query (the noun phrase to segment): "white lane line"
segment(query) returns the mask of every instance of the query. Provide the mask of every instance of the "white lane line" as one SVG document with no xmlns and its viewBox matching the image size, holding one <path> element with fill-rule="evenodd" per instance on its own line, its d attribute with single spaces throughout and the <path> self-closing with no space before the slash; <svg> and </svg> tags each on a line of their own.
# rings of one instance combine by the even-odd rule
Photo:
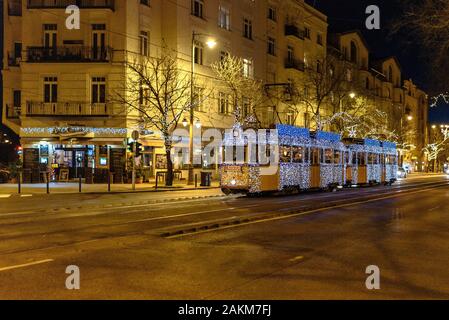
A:
<svg viewBox="0 0 449 320">
<path fill-rule="evenodd" d="M 0 198 L 10 198 L 11 196 L 11 194 L 0 194 Z"/>
<path fill-rule="evenodd" d="M 42 260 L 29 263 L 17 265 L 0 268 L 0 272 L 6 271 L 14 269 L 22 268 L 26 267 L 31 266 L 42 264 L 52 262 L 55 260 L 51 259 L 45 259 L 47 260 Z"/>
<path fill-rule="evenodd" d="M 24 194 L 20 195 L 20 197 L 31 197 L 34 195 L 30 194 Z"/>
</svg>

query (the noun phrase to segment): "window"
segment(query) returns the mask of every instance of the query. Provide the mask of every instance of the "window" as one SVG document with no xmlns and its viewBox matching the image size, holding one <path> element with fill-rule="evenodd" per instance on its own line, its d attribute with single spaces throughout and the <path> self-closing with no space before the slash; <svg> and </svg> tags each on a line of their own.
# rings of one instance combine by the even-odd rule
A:
<svg viewBox="0 0 449 320">
<path fill-rule="evenodd" d="M 140 2 L 141 4 L 149 6 L 150 4 L 150 0 L 140 0 Z"/>
<path fill-rule="evenodd" d="M 192 0 L 192 15 L 197 16 L 195 17 L 203 18 L 203 13 L 204 1 L 202 0 Z"/>
<path fill-rule="evenodd" d="M 244 23 L 243 36 L 248 39 L 252 40 L 253 39 L 252 30 L 252 21 L 250 19 L 244 18 Z"/>
<path fill-rule="evenodd" d="M 15 42 L 14 45 L 14 58 L 17 59 L 21 59 L 22 57 L 22 43 L 18 42 Z"/>
<path fill-rule="evenodd" d="M 311 159 L 312 165 L 316 165 L 320 164 L 320 149 L 316 148 L 313 148 L 312 151 L 311 155 Z"/>
<path fill-rule="evenodd" d="M 220 6 L 219 9 L 219 19 L 218 23 L 219 27 L 223 29 L 230 30 L 230 10 L 223 6 Z"/>
<path fill-rule="evenodd" d="M 341 164 L 342 153 L 340 151 L 336 150 L 334 152 L 334 164 Z"/>
<path fill-rule="evenodd" d="M 21 90 L 14 90 L 13 93 L 13 106 L 15 109 L 16 110 L 20 110 L 21 106 Z"/>
<path fill-rule="evenodd" d="M 148 86 L 144 85 L 141 84 L 140 88 L 139 97 L 139 104 L 142 106 L 147 106 L 149 105 L 150 93 L 150 88 L 149 90 Z"/>
<path fill-rule="evenodd" d="M 290 125 L 294 125 L 295 123 L 295 115 L 292 113 L 287 113 L 286 120 L 287 124 Z"/>
<path fill-rule="evenodd" d="M 306 26 L 304 30 L 304 37 L 308 39 L 312 38 L 311 37 L 311 32 L 310 28 Z"/>
<path fill-rule="evenodd" d="M 243 97 L 242 100 L 242 113 L 243 117 L 247 117 L 251 112 L 251 100 L 249 98 L 245 97 Z"/>
<path fill-rule="evenodd" d="M 58 81 L 57 77 L 45 77 L 44 80 L 44 103 L 53 103 L 57 102 L 58 92 L 58 88 L 57 81 Z"/>
<path fill-rule="evenodd" d="M 326 149 L 321 152 L 323 152 L 323 156 L 322 163 L 330 164 L 333 163 L 333 155 L 334 157 L 333 150 L 331 149 Z"/>
<path fill-rule="evenodd" d="M 194 107 L 196 111 L 200 111 L 201 112 L 203 111 L 204 93 L 204 88 L 203 88 L 196 86 L 194 89 L 194 93 L 193 97 Z"/>
<path fill-rule="evenodd" d="M 347 68 L 346 73 L 346 79 L 348 82 L 352 82 L 352 70 L 349 68 Z"/>
<path fill-rule="evenodd" d="M 350 48 L 351 46 L 351 54 L 350 61 L 354 63 L 357 63 L 358 61 L 358 52 L 357 47 L 354 41 L 351 41 Z"/>
<path fill-rule="evenodd" d="M 92 27 L 92 58 L 95 60 L 102 60 L 106 59 L 107 54 L 106 45 L 106 25 L 104 24 L 93 24 Z"/>
<path fill-rule="evenodd" d="M 323 35 L 320 33 L 318 33 L 317 36 L 317 42 L 319 45 L 323 45 Z"/>
<path fill-rule="evenodd" d="M 142 56 L 149 56 L 149 40 L 148 33 L 145 31 L 141 31 L 140 34 L 140 52 Z"/>
<path fill-rule="evenodd" d="M 291 63 L 292 62 L 295 60 L 294 48 L 292 46 L 288 46 L 287 51 L 287 61 Z"/>
<path fill-rule="evenodd" d="M 277 21 L 277 13 L 276 8 L 272 7 L 269 7 L 268 10 L 268 19 L 273 21 Z"/>
<path fill-rule="evenodd" d="M 276 54 L 276 52 L 275 39 L 271 37 L 268 37 L 267 46 L 267 53 L 273 56 L 277 55 Z"/>
<path fill-rule="evenodd" d="M 199 42 L 197 42 L 195 43 L 194 52 L 194 60 L 195 64 L 203 65 L 203 44 Z"/>
<path fill-rule="evenodd" d="M 243 59 L 243 74 L 245 77 L 252 78 L 253 76 L 253 63 L 251 59 Z"/>
<path fill-rule="evenodd" d="M 57 45 L 57 25 L 55 24 L 45 24 L 43 25 L 44 31 L 44 38 L 43 40 L 45 49 L 46 48 L 55 48 Z"/>
<path fill-rule="evenodd" d="M 229 112 L 229 99 L 228 95 L 222 92 L 220 92 L 219 95 L 219 113 L 224 114 L 228 114 Z"/>
<path fill-rule="evenodd" d="M 105 103 L 106 101 L 106 81 L 105 77 L 93 77 L 92 80 L 92 84 L 91 101 L 93 104 L 98 103 Z"/>
<path fill-rule="evenodd" d="M 292 154 L 293 162 L 296 163 L 303 163 L 304 161 L 304 148 L 302 147 L 297 147 L 293 146 L 292 149 Z"/>
<path fill-rule="evenodd" d="M 220 51 L 220 61 L 222 62 L 227 58 L 228 58 L 230 54 L 228 52 L 224 51 Z"/>
<path fill-rule="evenodd" d="M 303 118 L 304 116 L 304 127 L 306 128 L 310 128 L 310 117 L 309 113 L 304 113 Z"/>
<path fill-rule="evenodd" d="M 366 164 L 366 154 L 362 152 L 363 153 L 357 153 L 357 157 L 358 165 L 361 166 L 367 165 Z"/>
<path fill-rule="evenodd" d="M 292 151 L 290 146 L 280 146 L 280 162 L 283 163 L 290 163 L 291 161 Z"/>
</svg>

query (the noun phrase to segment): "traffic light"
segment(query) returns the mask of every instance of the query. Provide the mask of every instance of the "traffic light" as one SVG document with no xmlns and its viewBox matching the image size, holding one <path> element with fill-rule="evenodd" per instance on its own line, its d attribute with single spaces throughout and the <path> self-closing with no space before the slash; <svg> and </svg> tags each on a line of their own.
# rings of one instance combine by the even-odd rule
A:
<svg viewBox="0 0 449 320">
<path fill-rule="evenodd" d="M 141 155 L 141 153 L 143 149 L 143 147 L 141 143 L 135 142 L 136 144 L 136 152 L 135 157 L 140 157 Z"/>
<path fill-rule="evenodd" d="M 128 139 L 127 148 L 127 152 L 132 153 L 133 151 L 133 147 L 134 141 L 130 139 Z M 131 141 L 133 142 L 130 142 Z"/>
</svg>

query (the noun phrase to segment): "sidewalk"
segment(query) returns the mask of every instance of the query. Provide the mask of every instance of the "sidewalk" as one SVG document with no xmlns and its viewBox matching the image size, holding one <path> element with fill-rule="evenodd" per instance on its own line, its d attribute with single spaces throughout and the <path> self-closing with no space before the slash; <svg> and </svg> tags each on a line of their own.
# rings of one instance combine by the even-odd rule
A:
<svg viewBox="0 0 449 320">
<path fill-rule="evenodd" d="M 158 185 L 158 189 L 156 191 L 154 182 L 149 182 L 151 183 L 136 184 L 136 191 L 132 191 L 132 184 L 111 184 L 111 193 L 158 192 L 176 191 L 199 190 L 215 189 L 219 188 L 219 182 L 212 182 L 211 187 L 201 187 L 198 183 L 198 187 L 187 185 L 185 182 L 181 184 L 175 184 L 171 187 L 166 187 L 163 185 Z M 50 194 L 68 194 L 79 193 L 79 182 L 52 182 L 50 185 Z M 21 194 L 43 194 L 47 193 L 47 187 L 45 183 L 41 183 L 37 184 L 21 184 Z M 81 189 L 84 194 L 108 193 L 108 184 L 86 184 L 82 183 Z M 0 197 L 4 195 L 18 194 L 18 184 L 0 184 Z"/>
</svg>

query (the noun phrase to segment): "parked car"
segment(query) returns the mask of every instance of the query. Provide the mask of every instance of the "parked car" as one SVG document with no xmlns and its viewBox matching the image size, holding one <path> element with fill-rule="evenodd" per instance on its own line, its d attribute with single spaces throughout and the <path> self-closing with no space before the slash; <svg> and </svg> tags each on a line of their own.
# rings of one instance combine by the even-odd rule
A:
<svg viewBox="0 0 449 320">
<path fill-rule="evenodd" d="M 403 179 L 407 178 L 408 174 L 406 170 L 404 168 L 400 167 L 399 169 L 398 167 L 398 171 L 397 174 L 398 178 Z"/>
</svg>

